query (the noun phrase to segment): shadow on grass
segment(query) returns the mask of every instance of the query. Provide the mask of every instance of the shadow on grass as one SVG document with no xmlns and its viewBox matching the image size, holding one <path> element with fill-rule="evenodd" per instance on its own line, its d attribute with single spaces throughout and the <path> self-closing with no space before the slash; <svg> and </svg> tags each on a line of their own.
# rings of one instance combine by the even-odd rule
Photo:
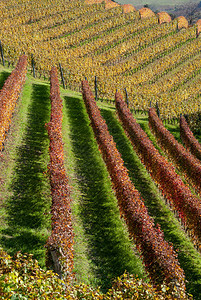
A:
<svg viewBox="0 0 201 300">
<path fill-rule="evenodd" d="M 139 125 L 140 123 L 141 128 L 145 131 L 147 135 L 152 142 L 154 146 L 159 152 L 162 155 L 164 155 L 161 149 L 158 145 L 155 137 L 152 133 L 149 127 L 148 118 L 149 117 L 140 117 L 138 116 L 136 120 Z M 135 119 L 135 114 L 134 117 Z"/>
<path fill-rule="evenodd" d="M 165 124 L 165 126 L 174 137 L 179 143 L 182 143 L 180 136 L 180 128 L 179 123 L 175 123 L 177 124 Z"/>
<path fill-rule="evenodd" d="M 6 80 L 9 76 L 11 73 L 12 72 L 2 71 L 0 74 L 0 90 L 1 90 Z"/>
<path fill-rule="evenodd" d="M 200 278 L 201 272 L 201 258 L 199 253 L 194 248 L 191 242 L 185 236 L 180 227 L 179 222 L 174 221 L 173 215 L 162 201 L 156 187 L 146 172 L 145 167 L 141 164 L 139 159 L 135 153 L 131 144 L 125 134 L 122 127 L 111 111 L 103 109 L 100 111 L 106 122 L 111 135 L 112 134 L 118 150 L 121 154 L 125 164 L 129 172 L 129 175 L 135 186 L 140 192 L 148 209 L 150 215 L 154 218 L 155 222 L 160 224 L 161 228 L 164 232 L 165 239 L 170 242 L 173 243 L 174 249 L 177 249 L 178 257 L 181 266 L 184 270 L 187 281 L 187 292 L 192 293 L 195 299 L 201 299 L 201 282 Z"/>
<path fill-rule="evenodd" d="M 32 101 L 28 111 L 28 115 L 27 126 L 23 135 L 23 139 L 18 149 L 17 150 L 15 168 L 11 186 L 12 195 L 7 204 L 7 216 L 8 228 L 3 232 L 3 236 L 1 243 L 6 250 L 12 254 L 20 250 L 24 252 L 33 253 L 36 258 L 40 261 L 41 256 L 44 251 L 44 246 L 47 237 L 44 234 L 45 230 L 50 224 L 49 215 L 47 215 L 50 208 L 50 200 L 47 196 L 48 184 L 44 177 L 43 172 L 46 171 L 47 165 L 44 161 L 44 153 L 48 153 L 47 151 L 49 142 L 47 132 L 45 128 L 45 124 L 49 119 L 50 107 L 49 90 L 48 86 L 33 84 L 32 89 Z"/>
<path fill-rule="evenodd" d="M 142 278 L 142 264 L 137 260 L 131 247 L 131 243 L 125 235 L 125 230 L 119 216 L 116 199 L 111 189 L 111 185 L 105 165 L 100 155 L 96 141 L 95 141 L 92 129 L 89 124 L 89 120 L 84 105 L 81 100 L 69 97 L 65 97 L 65 101 L 70 125 L 70 129 L 73 149 L 76 160 L 76 170 L 79 181 L 81 191 L 83 195 L 80 210 L 80 217 L 83 223 L 90 249 L 89 256 L 95 266 L 95 274 L 98 279 L 98 283 L 104 290 L 111 286 L 111 280 L 120 275 L 126 270 L 133 274 L 137 274 Z"/>
</svg>

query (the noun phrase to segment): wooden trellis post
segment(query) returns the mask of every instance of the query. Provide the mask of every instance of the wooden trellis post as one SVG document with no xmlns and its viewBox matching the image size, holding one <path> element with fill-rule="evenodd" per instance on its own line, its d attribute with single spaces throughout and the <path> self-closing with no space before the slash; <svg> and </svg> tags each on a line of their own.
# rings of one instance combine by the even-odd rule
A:
<svg viewBox="0 0 201 300">
<path fill-rule="evenodd" d="M 127 90 L 125 87 L 126 100 L 127 105 L 129 108 L 129 103 Z"/>
<path fill-rule="evenodd" d="M 63 75 L 63 71 L 60 63 L 59 64 L 60 72 L 63 86 L 64 90 L 65 88 L 65 83 Z"/>
<path fill-rule="evenodd" d="M 2 60 L 3 66 L 5 66 L 4 56 L 3 51 L 2 45 L 0 40 L 0 49 Z"/>
<path fill-rule="evenodd" d="M 156 109 L 158 117 L 160 118 L 160 112 L 158 104 L 158 102 L 156 102 Z"/>
<path fill-rule="evenodd" d="M 36 78 L 35 71 L 35 66 L 34 61 L 33 54 L 31 54 L 31 60 L 33 72 L 33 77 Z"/>
<path fill-rule="evenodd" d="M 95 82 L 94 80 L 95 90 L 95 99 L 97 102 L 98 98 L 98 94 L 97 83 L 97 76 L 95 76 Z"/>
</svg>

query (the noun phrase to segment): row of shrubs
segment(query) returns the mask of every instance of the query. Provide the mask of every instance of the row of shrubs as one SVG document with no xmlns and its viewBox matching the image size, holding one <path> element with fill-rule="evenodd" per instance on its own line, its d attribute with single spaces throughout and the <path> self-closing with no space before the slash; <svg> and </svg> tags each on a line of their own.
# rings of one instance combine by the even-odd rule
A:
<svg viewBox="0 0 201 300">
<path fill-rule="evenodd" d="M 201 146 L 197 140 L 196 139 L 189 127 L 187 122 L 184 116 L 181 116 L 180 119 L 180 134 L 181 138 L 187 149 L 196 157 L 200 160 L 201 160 Z"/>
<path fill-rule="evenodd" d="M 185 281 L 184 273 L 179 264 L 176 253 L 174 252 L 173 247 L 164 240 L 163 232 L 161 231 L 159 226 L 155 227 L 153 220 L 149 215 L 143 200 L 131 181 L 128 175 L 128 170 L 124 167 L 124 163 L 113 139 L 109 132 L 106 124 L 101 115 L 87 81 L 82 82 L 83 97 L 93 130 L 103 157 L 110 175 L 118 201 L 119 208 L 126 221 L 130 235 L 134 238 L 142 253 L 145 265 L 150 274 L 152 280 L 158 284 L 164 281 L 169 284 L 174 282 L 174 289 L 175 287 L 175 281 L 180 285 L 179 292 L 183 293 L 185 289 L 184 281 Z M 116 93 L 116 103 L 120 97 L 120 94 Z"/>
<path fill-rule="evenodd" d="M 10 126 L 12 115 L 17 101 L 23 86 L 25 82 L 27 70 L 27 56 L 23 55 L 19 58 L 17 65 L 5 82 L 3 87 L 0 92 L 0 150 L 4 149 L 3 148 L 3 144 L 6 136 L 6 134 Z"/>
<path fill-rule="evenodd" d="M 189 151 L 184 148 L 164 126 L 162 122 L 156 113 L 154 108 L 150 108 L 149 113 L 149 125 L 156 137 L 158 141 L 161 146 L 167 153 L 171 158 L 179 167 L 186 175 L 192 183 L 195 189 L 199 192 L 201 192 L 201 179 L 200 181 L 201 173 L 201 168 L 200 161 L 193 156 Z"/>
<path fill-rule="evenodd" d="M 51 209 L 52 231 L 46 245 L 48 249 L 49 259 L 48 263 L 52 263 L 54 269 L 61 277 L 65 275 L 64 281 L 66 282 L 72 281 L 74 277 L 73 272 L 73 262 L 74 252 L 73 248 L 74 240 L 74 235 L 71 217 L 71 209 L 70 205 L 71 201 L 70 188 L 64 165 L 64 154 L 62 136 L 62 121 L 63 117 L 62 112 L 63 105 L 60 95 L 59 84 L 56 67 L 52 67 L 50 74 L 50 86 L 51 114 L 50 121 L 47 125 L 47 128 L 50 141 L 49 151 L 50 159 L 49 169 L 51 189 L 52 205 Z"/>
<path fill-rule="evenodd" d="M 134 118 L 132 114 L 123 100 L 120 94 L 116 94 L 116 105 L 119 117 L 122 122 L 125 129 L 128 133 L 131 140 L 147 169 L 149 170 L 152 177 L 157 183 L 160 187 L 163 194 L 169 201 L 171 205 L 178 213 L 183 223 L 188 225 L 188 228 L 192 230 L 194 234 L 195 239 L 201 240 L 201 205 L 200 201 L 190 190 L 184 183 L 179 175 L 177 174 L 173 165 L 169 163 L 167 159 L 161 155 L 157 149 L 154 146 L 151 141 Z M 154 109 L 155 108 L 150 108 L 149 115 L 154 116 L 159 119 Z M 199 244 L 199 241 L 196 242 Z"/>
</svg>

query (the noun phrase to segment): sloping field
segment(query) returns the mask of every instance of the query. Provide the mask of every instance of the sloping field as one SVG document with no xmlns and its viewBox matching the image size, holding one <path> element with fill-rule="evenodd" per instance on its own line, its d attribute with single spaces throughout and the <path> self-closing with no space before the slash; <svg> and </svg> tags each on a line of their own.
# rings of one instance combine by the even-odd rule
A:
<svg viewBox="0 0 201 300">
<path fill-rule="evenodd" d="M 75 276 L 79 282 L 84 282 L 94 286 L 100 285 L 104 290 L 111 286 L 111 280 L 120 275 L 126 270 L 130 273 L 146 278 L 146 268 L 142 261 L 143 255 L 138 244 L 138 239 L 129 240 L 125 222 L 120 217 L 116 198 L 96 141 L 94 136 L 83 100 L 80 94 L 61 89 L 63 102 L 63 122 L 64 160 L 67 174 L 71 187 L 72 208 L 74 239 L 74 256 L 73 260 Z M 2 248 L 12 254 L 20 251 L 34 254 L 43 268 L 51 266 L 51 261 L 47 259 L 47 253 L 44 247 L 51 232 L 50 207 L 52 206 L 48 168 L 49 162 L 49 145 L 46 124 L 50 119 L 50 91 L 49 84 L 32 78 L 29 74 L 17 104 L 10 128 L 1 153 L 1 229 L 0 242 Z M 150 215 L 164 233 L 165 240 L 172 244 L 177 253 L 180 266 L 185 272 L 187 292 L 193 294 L 196 299 L 200 299 L 200 289 L 201 259 L 199 249 L 199 242 L 192 232 L 179 217 L 176 210 L 162 195 L 156 184 L 146 170 L 139 157 L 134 149 L 116 115 L 114 107 L 102 102 L 98 102 L 103 116 L 121 154 L 129 175 L 135 187 L 139 190 Z M 156 145 L 156 143 L 148 127 L 147 115 L 140 114 L 135 117 Z M 3 84 L 6 78 L 10 73 L 10 69 L 2 69 L 1 74 L 1 84 Z"/>
<path fill-rule="evenodd" d="M 199 111 L 200 91 L 200 43 L 199 28 L 197 24 L 189 26 L 184 17 L 179 17 L 173 20 L 166 14 L 155 14 L 149 9 L 143 8 L 138 11 L 131 11 L 120 5 L 112 7 L 111 2 L 87 4 L 83 1 L 48 1 L 48 6 L 46 1 L 26 2 L 20 0 L 14 3 L 1 2 L 2 7 L 0 37 L 3 47 L 5 58 L 11 63 L 15 63 L 19 56 L 25 52 L 29 59 L 30 67 L 33 58 L 37 76 L 49 76 L 48 72 L 53 64 L 58 66 L 59 62 L 63 68 L 65 84 L 69 88 L 77 89 L 82 79 L 87 78 L 92 87 L 96 75 L 97 77 L 98 98 L 114 99 L 114 94 L 117 88 L 123 92 L 126 87 L 131 106 L 135 109 L 147 110 L 151 101 L 154 106 L 157 100 L 161 113 L 161 118 L 166 119 L 177 118 L 182 113 L 190 113 Z"/>
<path fill-rule="evenodd" d="M 16 67 L 12 73 L 10 68 L 0 66 L 0 246 L 11 255 L 19 251 L 33 254 L 42 268 L 54 270 L 65 283 L 60 283 L 62 289 L 67 285 L 66 299 L 118 299 L 117 293 L 127 299 L 136 299 L 137 292 L 144 299 L 187 299 L 183 292 L 193 295 L 194 299 L 201 299 L 201 220 L 200 183 L 201 165 L 199 159 L 188 151 L 200 147 L 184 120 L 184 127 L 180 139 L 179 118 L 181 112 L 190 115 L 200 112 L 200 77 L 201 63 L 199 25 L 189 26 L 183 17 L 171 21 L 167 14 L 154 14 L 148 9 L 126 12 L 124 7 L 118 6 L 112 7 L 112 2 L 87 4 L 82 1 L 53 1 L 0 1 L 2 10 L 0 36 L 6 66 L 12 64 Z M 9 277 L 0 277 L 0 295 L 11 299 L 11 292 L 6 284 L 11 281 L 17 292 L 27 286 L 17 278 L 22 274 L 17 271 Z M 127 280 L 127 275 L 106 294 L 114 279 L 126 272 L 140 279 L 137 284 Z M 60 62 L 63 69 L 66 90 L 59 85 L 59 68 L 55 68 Z M 4 261 L 1 255 L 1 269 L 9 273 L 10 260 Z M 162 120 L 171 120 L 165 127 L 155 112 L 155 104 Z M 78 292 L 72 283 L 85 283 Z M 96 102 L 93 95 L 95 75 L 96 79 Z M 38 299 L 43 299 L 45 291 L 39 288 L 40 292 Z M 39 275 L 32 273 L 32 278 L 42 282 Z M 126 88 L 128 106 L 123 96 Z M 182 140 L 188 146 L 187 152 L 182 145 Z M 92 289 L 101 287 L 101 292 Z M 23 266 L 25 273 L 25 283 L 27 269 Z M 34 286 L 29 286 L 30 294 Z M 190 136 L 188 141 L 184 133 Z M 140 287 L 142 281 L 146 286 Z M 138 290 L 133 290 L 138 284 Z M 31 77 L 35 73 L 37 78 Z"/>
</svg>

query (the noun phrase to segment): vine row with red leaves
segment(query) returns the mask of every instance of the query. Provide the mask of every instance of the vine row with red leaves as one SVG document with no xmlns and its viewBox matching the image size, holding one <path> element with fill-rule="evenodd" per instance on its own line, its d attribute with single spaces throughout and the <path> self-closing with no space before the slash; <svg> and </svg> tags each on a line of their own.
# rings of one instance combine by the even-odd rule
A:
<svg viewBox="0 0 201 300">
<path fill-rule="evenodd" d="M 201 166 L 200 161 L 196 158 L 177 141 L 174 137 L 164 126 L 162 122 L 158 116 L 154 108 L 149 108 L 149 125 L 152 131 L 155 135 L 161 147 L 165 150 L 168 155 L 186 175 L 189 179 L 197 191 L 201 192 Z"/>
<path fill-rule="evenodd" d="M 136 121 L 133 116 L 123 99 L 120 93 L 116 93 L 115 99 L 117 111 L 120 119 L 123 124 L 124 128 L 128 134 L 136 150 L 140 156 L 144 164 L 149 171 L 153 179 L 158 183 L 163 194 L 169 201 L 172 207 L 177 210 L 178 213 L 183 222 L 188 225 L 188 228 L 192 231 L 194 235 L 194 239 L 201 240 L 201 204 L 199 199 L 191 193 L 190 189 L 186 186 L 180 177 L 176 172 L 174 166 L 168 162 L 166 158 L 162 156 L 154 146 L 151 141 L 141 127 Z"/>
<path fill-rule="evenodd" d="M 0 152 L 3 148 L 3 144 L 6 137 L 6 133 L 8 130 L 10 125 L 13 112 L 17 101 L 23 86 L 25 82 L 27 70 L 27 56 L 23 55 L 19 58 L 17 65 L 5 82 L 3 87 L 0 91 Z"/>
<path fill-rule="evenodd" d="M 170 282 L 172 281 L 180 283 L 183 288 L 184 286 L 184 273 L 180 266 L 172 246 L 167 243 L 164 239 L 163 233 L 159 227 L 155 227 L 153 220 L 149 215 L 142 198 L 132 183 L 128 175 L 128 171 L 124 166 L 124 164 L 120 154 L 112 137 L 109 133 L 107 126 L 101 115 L 87 81 L 82 81 L 82 89 L 83 97 L 91 123 L 95 135 L 111 178 L 117 197 L 120 210 L 126 221 L 130 235 L 134 238 L 142 253 L 145 265 L 150 274 L 153 281 L 158 283 L 162 281 Z"/>
<path fill-rule="evenodd" d="M 180 119 L 180 135 L 183 142 L 188 150 L 196 157 L 200 160 L 201 160 L 201 146 L 198 141 L 195 137 L 190 129 L 186 120 L 184 116 L 181 116 Z"/>
<path fill-rule="evenodd" d="M 71 205 L 70 188 L 64 165 L 64 156 L 62 136 L 62 110 L 63 106 L 61 96 L 60 98 L 59 84 L 56 67 L 52 67 L 50 74 L 50 88 L 51 110 L 51 116 L 50 121 L 47 125 L 47 128 L 50 141 L 49 151 L 50 155 L 50 162 L 49 166 L 51 190 L 52 202 L 51 212 L 52 226 L 52 232 L 47 242 L 46 246 L 49 250 L 56 251 L 59 258 L 60 264 L 66 281 L 68 282 L 72 280 L 74 276 L 72 271 L 73 269 L 73 264 L 74 250 L 73 252 L 74 237 L 71 216 L 71 210 L 70 203 Z"/>
</svg>

